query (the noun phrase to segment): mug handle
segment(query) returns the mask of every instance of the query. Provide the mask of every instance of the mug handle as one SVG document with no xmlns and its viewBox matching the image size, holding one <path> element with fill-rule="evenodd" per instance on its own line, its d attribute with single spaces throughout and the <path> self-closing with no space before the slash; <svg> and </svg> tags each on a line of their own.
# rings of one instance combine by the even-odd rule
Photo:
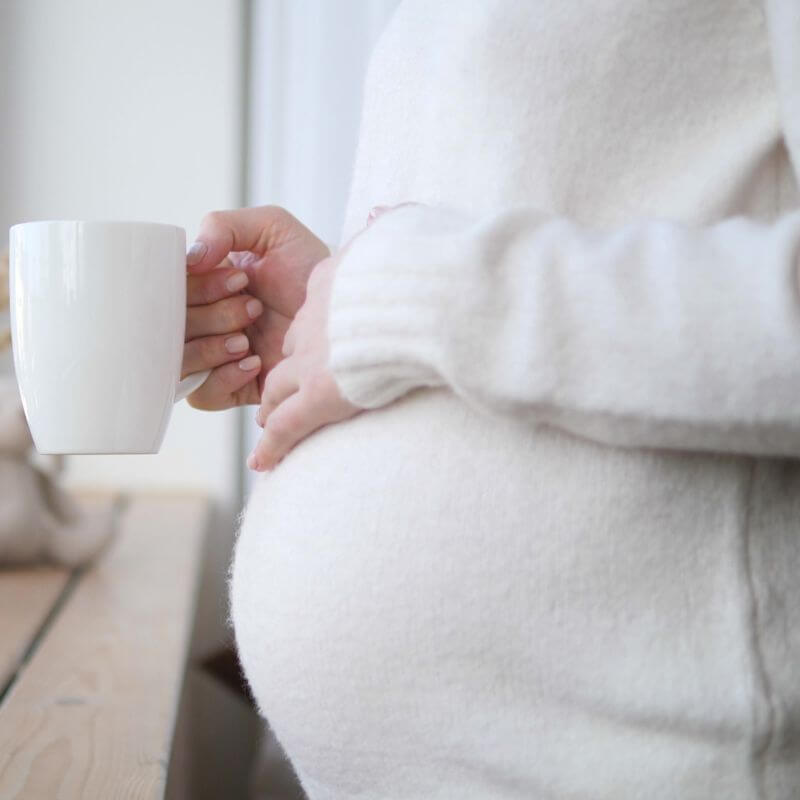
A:
<svg viewBox="0 0 800 800">
<path fill-rule="evenodd" d="M 212 370 L 205 370 L 200 372 L 194 373 L 187 376 L 178 382 L 176 389 L 175 400 L 176 403 L 185 398 L 203 384 L 210 374 Z"/>
</svg>

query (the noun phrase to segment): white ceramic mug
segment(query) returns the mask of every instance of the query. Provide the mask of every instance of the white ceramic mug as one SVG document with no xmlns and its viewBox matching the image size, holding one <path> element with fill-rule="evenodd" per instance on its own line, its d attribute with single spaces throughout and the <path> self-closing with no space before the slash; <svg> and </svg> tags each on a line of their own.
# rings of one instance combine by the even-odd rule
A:
<svg viewBox="0 0 800 800">
<path fill-rule="evenodd" d="M 178 227 L 154 223 L 120 222 L 47 221 L 18 224 L 10 229 L 10 276 L 12 337 L 15 368 L 26 416 L 39 453 L 158 453 L 174 403 L 196 389 L 209 374 L 200 372 L 179 382 L 185 333 L 186 301 L 185 231 Z"/>
</svg>

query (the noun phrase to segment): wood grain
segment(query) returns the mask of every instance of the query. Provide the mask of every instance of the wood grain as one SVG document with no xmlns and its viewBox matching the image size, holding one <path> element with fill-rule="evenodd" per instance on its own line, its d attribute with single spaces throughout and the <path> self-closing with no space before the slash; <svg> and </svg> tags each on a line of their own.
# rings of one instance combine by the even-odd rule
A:
<svg viewBox="0 0 800 800">
<path fill-rule="evenodd" d="M 0 694 L 21 665 L 22 661 L 65 588 L 71 574 L 69 570 L 60 567 L 43 566 L 32 568 L 9 568 L 0 570 Z M 117 500 L 117 496 L 107 491 L 97 492 L 83 492 L 73 495 L 76 502 L 86 510 L 111 512 Z"/>
<path fill-rule="evenodd" d="M 135 496 L 122 514 L 119 535 L 99 563 L 82 577 L 0 709 L 0 799 L 5 800 L 94 800 L 163 798 L 173 730 L 193 618 L 194 603 L 210 506 L 205 497 Z"/>
<path fill-rule="evenodd" d="M 67 583 L 70 572 L 61 568 L 3 569 L 0 573 L 0 692 L 5 687 L 20 665 L 25 654 Z"/>
</svg>

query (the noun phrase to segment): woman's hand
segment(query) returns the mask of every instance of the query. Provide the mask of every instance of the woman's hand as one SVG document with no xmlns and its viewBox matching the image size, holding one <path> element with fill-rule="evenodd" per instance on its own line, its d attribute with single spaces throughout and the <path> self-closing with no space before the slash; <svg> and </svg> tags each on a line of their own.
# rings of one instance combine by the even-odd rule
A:
<svg viewBox="0 0 800 800">
<path fill-rule="evenodd" d="M 332 376 L 327 368 L 328 346 L 326 327 L 333 278 L 339 256 L 323 260 L 314 268 L 308 280 L 305 302 L 296 314 L 286 333 L 282 350 L 285 357 L 268 374 L 257 419 L 264 429 L 264 433 L 247 462 L 250 468 L 260 471 L 273 468 L 297 443 L 322 426 L 350 418 L 361 410 L 342 397 Z"/>
<path fill-rule="evenodd" d="M 284 336 L 298 310 L 304 303 L 308 277 L 315 265 L 330 254 L 327 246 L 287 211 L 278 207 L 264 207 L 214 212 L 203 218 L 197 238 L 187 254 L 188 271 L 186 343 L 184 349 L 183 375 L 212 368 L 211 376 L 187 399 L 191 406 L 206 410 L 217 410 L 239 405 L 259 403 L 266 374 L 281 360 Z"/>
<path fill-rule="evenodd" d="M 202 386 L 187 398 L 194 407 L 220 409 L 257 401 L 256 378 L 260 371 L 261 359 L 252 352 L 250 342 L 244 331 L 264 311 L 262 302 L 244 291 L 250 279 L 242 270 L 235 268 L 226 258 L 219 267 L 204 275 L 190 275 L 187 279 L 187 304 L 186 337 L 183 356 L 182 376 L 212 368 L 212 373 Z"/>
</svg>

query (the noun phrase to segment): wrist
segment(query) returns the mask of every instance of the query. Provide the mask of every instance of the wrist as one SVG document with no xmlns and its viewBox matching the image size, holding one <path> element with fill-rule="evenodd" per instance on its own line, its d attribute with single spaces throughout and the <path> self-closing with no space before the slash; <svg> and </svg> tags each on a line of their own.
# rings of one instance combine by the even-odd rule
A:
<svg viewBox="0 0 800 800">
<path fill-rule="evenodd" d="M 387 404 L 416 388 L 444 385 L 441 332 L 446 317 L 454 283 L 452 251 L 455 245 L 447 235 L 464 224 L 462 217 L 440 209 L 415 205 L 393 211 L 382 216 L 353 239 L 342 252 L 334 280 L 328 317 L 329 367 L 343 396 L 360 408 L 376 408 Z"/>
</svg>

